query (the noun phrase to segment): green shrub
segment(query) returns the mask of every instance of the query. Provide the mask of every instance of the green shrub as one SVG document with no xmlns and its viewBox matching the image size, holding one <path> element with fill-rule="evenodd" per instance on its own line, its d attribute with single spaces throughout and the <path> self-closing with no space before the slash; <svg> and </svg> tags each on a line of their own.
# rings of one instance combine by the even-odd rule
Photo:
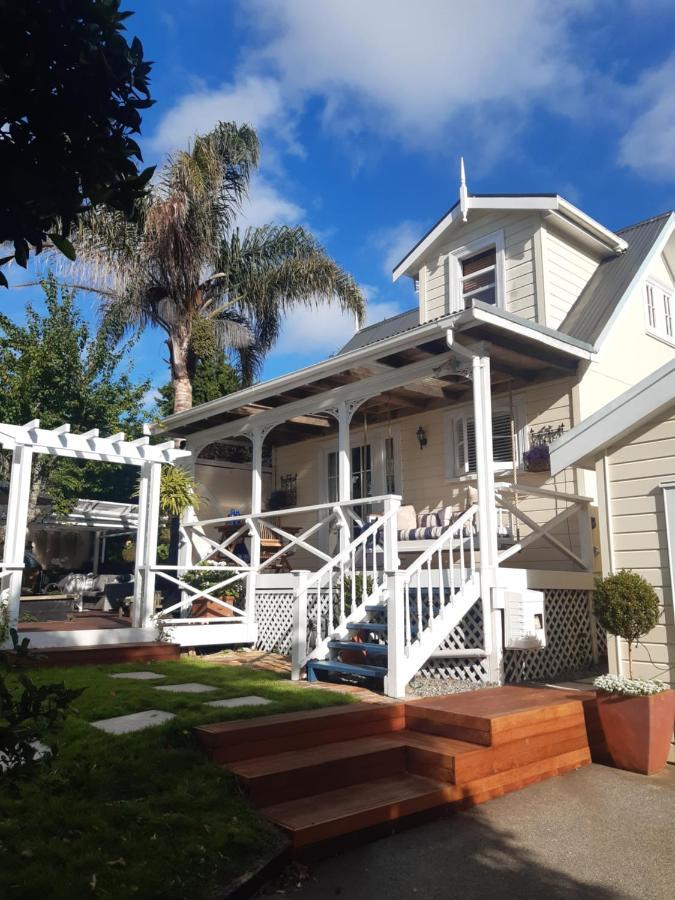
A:
<svg viewBox="0 0 675 900">
<path fill-rule="evenodd" d="M 632 650 L 639 642 L 640 638 L 653 629 L 659 621 L 659 600 L 653 587 L 646 580 L 636 573 L 629 570 L 622 570 L 616 574 L 602 579 L 596 579 L 593 601 L 594 613 L 602 627 L 607 631 L 624 639 L 628 646 L 629 674 L 632 679 Z"/>
</svg>

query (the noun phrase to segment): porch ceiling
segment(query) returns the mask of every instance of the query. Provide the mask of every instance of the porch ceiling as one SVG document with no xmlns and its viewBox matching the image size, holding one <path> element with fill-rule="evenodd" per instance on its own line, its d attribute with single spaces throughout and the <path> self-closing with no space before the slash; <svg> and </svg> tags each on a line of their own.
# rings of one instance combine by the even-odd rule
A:
<svg viewBox="0 0 675 900">
<path fill-rule="evenodd" d="M 299 372 L 254 387 L 169 418 L 161 430 L 177 437 L 193 438 L 193 445 L 241 436 L 259 415 L 260 422 L 275 421 L 266 441 L 272 445 L 284 445 L 335 432 L 338 424 L 328 410 L 340 399 L 365 399 L 358 407 L 356 422 L 365 415 L 370 423 L 375 424 L 462 402 L 471 396 L 471 386 L 446 342 L 446 329 L 454 325 L 456 343 L 491 358 L 492 381 L 495 393 L 524 387 L 533 382 L 557 378 L 574 373 L 579 361 L 579 351 L 573 352 L 560 341 L 525 325 L 514 324 L 505 318 L 472 309 L 361 349 L 332 359 L 306 370 L 307 377 L 301 381 Z"/>
</svg>

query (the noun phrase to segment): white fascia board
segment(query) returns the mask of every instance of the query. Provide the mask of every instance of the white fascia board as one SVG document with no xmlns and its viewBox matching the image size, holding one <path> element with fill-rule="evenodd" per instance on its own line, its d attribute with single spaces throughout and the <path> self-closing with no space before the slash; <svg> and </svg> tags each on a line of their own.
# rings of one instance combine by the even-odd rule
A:
<svg viewBox="0 0 675 900">
<path fill-rule="evenodd" d="M 597 339 L 595 345 L 596 351 L 600 349 L 631 295 L 648 273 L 654 259 L 663 252 L 675 228 L 675 213 L 671 213 L 667 222 L 658 238 L 646 256 L 611 315 Z"/>
<path fill-rule="evenodd" d="M 462 214 L 459 204 L 456 204 L 432 229 L 413 249 L 394 269 L 392 273 L 392 281 L 396 282 L 401 275 L 409 274 L 416 261 L 420 259 L 440 236 L 456 221 L 461 220 Z M 467 202 L 469 209 L 471 204 L 471 198 L 469 197 Z"/>
<path fill-rule="evenodd" d="M 671 360 L 655 372 L 580 423 L 552 444 L 550 452 L 552 476 L 566 468 L 575 465 L 592 469 L 596 459 L 607 447 L 618 443 L 627 435 L 631 434 L 664 409 L 675 406 L 675 360 Z"/>
<path fill-rule="evenodd" d="M 478 307 L 473 307 L 457 315 L 454 325 L 457 330 L 461 330 L 462 326 L 466 326 L 479 322 L 488 324 L 503 331 L 534 341 L 582 360 L 592 360 L 595 355 L 592 350 L 577 346 L 551 334 L 542 332 L 529 326 L 525 320 L 521 323 Z"/>
<path fill-rule="evenodd" d="M 538 196 L 511 197 L 507 196 L 469 196 L 469 209 L 494 210 L 537 211 L 543 211 L 557 209 L 559 198 L 551 196 Z"/>
<path fill-rule="evenodd" d="M 304 385 L 347 369 L 357 364 L 370 361 L 425 340 L 437 334 L 442 335 L 454 316 L 447 316 L 405 331 L 386 339 L 322 361 L 309 366 L 200 405 L 189 410 L 168 416 L 161 423 L 151 426 L 154 434 L 169 432 L 173 429 L 251 404 L 277 393 Z"/>
<path fill-rule="evenodd" d="M 609 244 L 617 252 L 621 252 L 628 248 L 628 242 L 613 232 L 572 204 L 560 196 L 559 201 L 558 210 L 571 219 L 575 220 L 587 230 L 598 235 L 604 243 Z"/>
</svg>

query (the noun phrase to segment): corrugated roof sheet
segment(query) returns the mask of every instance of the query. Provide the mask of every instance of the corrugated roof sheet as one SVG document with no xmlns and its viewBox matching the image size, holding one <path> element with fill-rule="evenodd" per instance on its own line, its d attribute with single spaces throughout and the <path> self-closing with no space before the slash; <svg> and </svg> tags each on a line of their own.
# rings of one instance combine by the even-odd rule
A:
<svg viewBox="0 0 675 900">
<path fill-rule="evenodd" d="M 339 350 L 337 356 L 352 351 L 412 329 L 420 325 L 419 312 L 419 306 L 366 327 L 356 332 L 350 340 Z"/>
<path fill-rule="evenodd" d="M 588 283 L 560 326 L 560 331 L 586 343 L 595 344 L 614 311 L 667 222 L 672 213 L 668 212 L 616 232 L 630 244 L 625 252 L 601 262 Z"/>
</svg>

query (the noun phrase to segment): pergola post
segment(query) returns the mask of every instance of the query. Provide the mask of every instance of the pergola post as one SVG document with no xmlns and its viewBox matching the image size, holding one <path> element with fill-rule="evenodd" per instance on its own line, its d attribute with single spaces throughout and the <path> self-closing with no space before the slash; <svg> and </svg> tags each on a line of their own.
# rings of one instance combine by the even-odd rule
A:
<svg viewBox="0 0 675 900">
<path fill-rule="evenodd" d="M 95 576 L 99 574 L 100 560 L 100 532 L 96 529 L 93 533 L 93 550 L 92 571 Z"/>
<path fill-rule="evenodd" d="M 30 498 L 32 461 L 33 452 L 30 446 L 17 443 L 12 451 L 3 558 L 3 570 L 9 569 L 6 579 L 7 587 L 6 600 L 10 627 L 17 627 L 19 614 L 29 502 Z"/>
<path fill-rule="evenodd" d="M 248 435 L 251 441 L 252 449 L 251 476 L 251 514 L 255 515 L 262 512 L 262 479 L 263 447 L 265 438 L 270 428 L 264 426 L 253 429 Z M 250 533 L 250 572 L 247 580 L 246 601 L 246 617 L 247 623 L 252 624 L 255 620 L 256 582 L 256 576 L 261 559 L 261 550 L 260 527 L 259 522 L 253 521 Z"/>
<path fill-rule="evenodd" d="M 472 378 L 479 516 L 480 580 L 485 648 L 488 654 L 489 676 L 492 681 L 501 682 L 502 632 L 501 611 L 492 609 L 492 596 L 496 581 L 496 571 L 498 564 L 497 521 L 494 474 L 490 361 L 489 357 L 475 355 L 472 360 Z"/>
<path fill-rule="evenodd" d="M 142 465 L 139 494 L 139 506 L 134 591 L 133 624 L 137 627 L 148 627 L 154 611 L 155 574 L 151 567 L 155 566 L 159 521 L 161 474 L 161 463 L 147 462 Z"/>
</svg>

